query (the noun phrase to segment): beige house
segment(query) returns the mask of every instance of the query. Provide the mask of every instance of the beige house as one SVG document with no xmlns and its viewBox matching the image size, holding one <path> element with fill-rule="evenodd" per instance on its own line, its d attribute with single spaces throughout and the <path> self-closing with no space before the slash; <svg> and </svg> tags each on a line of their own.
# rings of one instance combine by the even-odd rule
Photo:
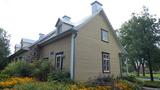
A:
<svg viewBox="0 0 160 90">
<path fill-rule="evenodd" d="M 120 55 L 125 52 L 125 51 L 119 42 L 115 33 L 103 9 L 102 8 L 102 4 L 97 1 L 96 1 L 91 4 L 92 8 L 92 15 L 87 18 L 77 25 L 73 24 L 68 16 L 64 16 L 63 18 L 59 18 L 55 26 L 56 28 L 55 30 L 46 35 L 40 34 L 40 36 L 39 40 L 31 43 L 33 44 L 28 45 L 27 49 L 22 48 L 14 53 L 14 54 L 10 56 L 11 59 L 15 59 L 19 58 L 19 56 L 24 60 L 31 61 L 37 59 L 48 59 L 52 60 L 52 62 L 53 66 L 57 69 L 66 71 L 70 72 L 71 79 L 81 81 L 85 81 L 90 79 L 94 79 L 100 76 L 108 76 L 106 75 L 120 76 L 121 72 L 120 66 Z"/>
</svg>

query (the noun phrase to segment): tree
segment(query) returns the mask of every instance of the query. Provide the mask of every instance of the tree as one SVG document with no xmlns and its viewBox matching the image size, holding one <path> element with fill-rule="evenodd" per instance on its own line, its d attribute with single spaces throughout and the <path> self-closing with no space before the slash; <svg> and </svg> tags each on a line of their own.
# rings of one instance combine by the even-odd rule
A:
<svg viewBox="0 0 160 90">
<path fill-rule="evenodd" d="M 132 14 L 132 18 L 128 21 L 123 24 L 120 29 L 120 40 L 122 44 L 125 48 L 128 53 L 128 58 L 134 67 L 137 72 L 137 75 L 139 75 L 139 71 L 141 66 L 143 67 L 143 73 L 145 76 L 144 67 L 145 64 L 148 65 L 150 73 L 151 81 L 153 81 L 153 67 L 152 65 L 154 61 L 155 63 L 155 59 L 154 55 L 157 48 L 158 50 L 157 44 L 159 43 L 160 39 L 160 31 L 159 33 L 160 27 L 160 20 L 156 18 L 155 17 L 155 16 L 149 14 L 148 10 L 145 6 L 140 14 Z M 156 56 L 158 56 L 157 54 Z"/>
<path fill-rule="evenodd" d="M 0 70 L 2 70 L 7 63 L 8 61 L 7 60 L 7 56 L 8 56 L 10 52 L 9 48 L 9 44 L 10 40 L 9 41 L 10 36 L 8 35 L 6 31 L 1 28 L 0 29 Z"/>
</svg>

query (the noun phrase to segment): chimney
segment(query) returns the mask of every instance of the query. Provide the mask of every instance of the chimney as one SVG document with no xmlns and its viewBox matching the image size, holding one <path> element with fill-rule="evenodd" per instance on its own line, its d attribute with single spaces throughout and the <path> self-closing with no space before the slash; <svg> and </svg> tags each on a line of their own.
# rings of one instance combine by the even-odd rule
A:
<svg viewBox="0 0 160 90">
<path fill-rule="evenodd" d="M 61 18 L 63 18 L 63 20 L 70 22 L 71 18 L 68 16 L 65 15 Z"/>
<path fill-rule="evenodd" d="M 39 39 L 42 39 L 45 35 L 46 34 L 39 33 Z"/>
<path fill-rule="evenodd" d="M 92 10 L 92 14 L 96 13 L 97 12 L 102 9 L 102 5 L 103 6 L 100 2 L 96 1 L 95 0 L 92 4 L 91 2 Z"/>
<path fill-rule="evenodd" d="M 16 52 L 21 49 L 21 45 L 17 44 L 15 46 L 15 52 Z"/>
</svg>

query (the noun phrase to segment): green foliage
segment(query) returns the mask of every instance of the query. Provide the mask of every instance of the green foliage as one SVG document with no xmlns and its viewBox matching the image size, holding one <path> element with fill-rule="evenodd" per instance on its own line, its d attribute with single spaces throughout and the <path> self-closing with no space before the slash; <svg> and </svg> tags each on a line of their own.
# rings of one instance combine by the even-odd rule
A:
<svg viewBox="0 0 160 90">
<path fill-rule="evenodd" d="M 25 61 L 20 61 L 20 60 L 16 62 L 12 62 L 7 65 L 7 67 L 5 67 L 5 69 L 1 72 L 4 74 L 6 74 L 10 76 L 31 76 L 33 68 L 33 66 L 29 63 Z"/>
<path fill-rule="evenodd" d="M 58 83 L 44 82 L 39 82 L 35 83 L 29 83 L 21 85 L 16 85 L 14 88 L 14 89 L 19 90 L 69 90 L 69 85 L 67 84 Z"/>
<path fill-rule="evenodd" d="M 126 86 L 131 88 L 131 90 L 142 90 L 142 86 L 138 85 L 137 83 L 134 83 L 126 80 L 118 80 L 118 82 L 120 82 L 120 85 L 122 88 L 123 86 L 126 87 Z M 127 88 L 126 89 L 122 89 L 122 90 L 128 90 Z M 122 85 L 122 86 L 121 85 Z M 130 89 L 129 90 L 130 90 Z"/>
<path fill-rule="evenodd" d="M 144 84 L 144 86 L 156 88 L 160 88 L 160 81 L 145 81 Z"/>
<path fill-rule="evenodd" d="M 143 81 L 140 80 L 135 77 L 136 76 L 130 75 L 132 76 L 126 76 L 120 77 L 120 79 L 129 81 L 130 82 L 131 82 L 140 86 L 143 86 Z"/>
<path fill-rule="evenodd" d="M 99 86 L 103 85 L 101 86 L 108 85 L 112 85 L 115 79 L 114 80 L 113 76 L 109 76 L 111 75 L 107 76 L 99 76 L 98 78 L 91 80 L 90 79 L 87 83 L 87 85 L 92 86 L 94 86 L 101 85 Z"/>
<path fill-rule="evenodd" d="M 0 81 L 3 81 L 7 79 L 8 78 L 10 77 L 6 74 L 0 73 Z"/>
<path fill-rule="evenodd" d="M 31 63 L 24 61 L 17 60 L 19 61 L 15 62 L 12 62 L 8 64 L 2 72 L 4 74 L 6 74 L 10 76 L 32 76 L 40 80 L 45 81 L 47 80 L 47 76 L 49 72 L 50 66 L 50 62 L 47 60 L 35 60 L 35 62 Z"/>
<path fill-rule="evenodd" d="M 8 35 L 6 31 L 1 28 L 0 29 L 0 70 L 1 70 L 5 67 L 8 62 L 7 56 L 8 56 L 10 52 L 9 48 L 9 44 L 10 40 L 9 41 L 10 36 Z"/>
<path fill-rule="evenodd" d="M 32 76 L 42 81 L 46 81 L 47 80 L 47 76 L 50 70 L 50 61 L 48 60 L 36 60 L 33 62 L 34 68 L 32 74 Z"/>
<path fill-rule="evenodd" d="M 66 83 L 67 82 L 71 82 L 70 78 L 70 74 L 68 72 L 60 71 L 55 71 L 57 72 L 53 72 L 48 75 L 48 81 L 50 82 L 54 81 L 52 82 L 62 82 Z"/>
<path fill-rule="evenodd" d="M 120 29 L 120 40 L 122 44 L 125 48 L 128 53 L 127 58 L 128 56 L 129 63 L 134 66 L 135 72 L 136 70 L 139 75 L 140 65 L 145 64 L 148 66 L 149 66 L 150 74 L 152 75 L 152 69 L 153 65 L 152 65 L 155 61 L 155 60 L 160 58 L 155 58 L 153 57 L 158 57 L 158 55 L 154 55 L 157 49 L 159 49 L 157 46 L 158 43 L 159 45 L 160 37 L 160 20 L 158 19 L 154 16 L 149 14 L 148 10 L 145 6 L 140 14 L 135 14 L 135 12 L 132 16 L 132 18 L 123 24 Z M 158 62 L 160 61 L 159 59 Z M 154 77 L 150 77 L 152 78 Z"/>
</svg>

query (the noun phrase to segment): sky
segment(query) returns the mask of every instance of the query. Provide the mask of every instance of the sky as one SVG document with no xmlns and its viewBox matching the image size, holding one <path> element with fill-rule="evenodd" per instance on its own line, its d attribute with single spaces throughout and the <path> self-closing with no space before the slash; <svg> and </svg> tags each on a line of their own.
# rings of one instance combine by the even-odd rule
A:
<svg viewBox="0 0 160 90">
<path fill-rule="evenodd" d="M 90 15 L 91 15 L 91 5 L 90 5 L 94 0 L 0 0 L 0 28 L 2 28 L 8 32 L 11 36 L 10 41 L 10 45 L 11 53 L 13 53 L 15 44 L 19 44 L 22 38 L 26 38 L 36 40 L 39 38 L 39 33 L 47 34 L 53 30 L 54 30 L 56 22 L 57 22 L 58 18 L 62 17 L 65 15 L 70 16 L 72 22 L 77 22 L 86 17 Z M 159 16 L 160 18 L 160 0 L 98 0 L 99 2 L 103 4 L 103 8 L 112 25 L 114 29 L 119 29 L 122 24 L 126 21 L 130 19 L 133 12 L 135 12 L 139 13 L 144 5 L 149 8 L 149 10 L 151 14 L 156 14 L 158 18 Z"/>
</svg>

